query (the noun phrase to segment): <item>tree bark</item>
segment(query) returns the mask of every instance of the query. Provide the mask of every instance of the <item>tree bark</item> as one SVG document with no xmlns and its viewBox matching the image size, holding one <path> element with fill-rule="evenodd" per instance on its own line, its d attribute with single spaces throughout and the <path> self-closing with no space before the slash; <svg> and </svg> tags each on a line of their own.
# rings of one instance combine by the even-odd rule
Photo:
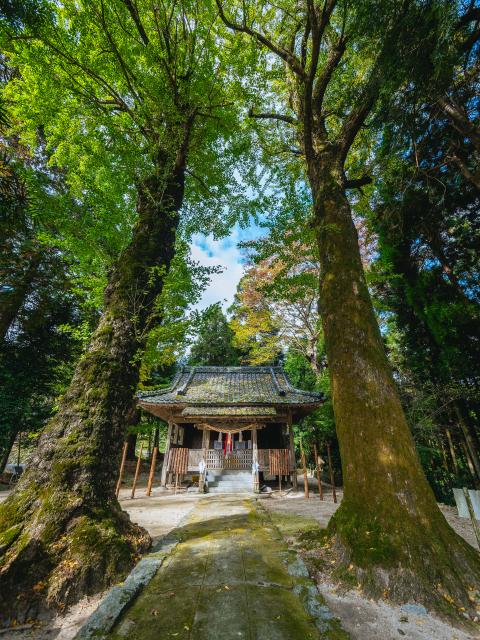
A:
<svg viewBox="0 0 480 640">
<path fill-rule="evenodd" d="M 130 461 L 135 460 L 136 456 L 136 452 L 137 434 L 135 433 L 130 433 L 127 437 L 127 454 L 126 459 Z"/>
<path fill-rule="evenodd" d="M 3 341 L 11 325 L 17 316 L 24 302 L 26 297 L 30 292 L 41 261 L 41 254 L 37 252 L 32 255 L 24 271 L 16 274 L 16 278 L 11 287 L 8 291 L 3 293 L 0 298 L 0 336 Z"/>
<path fill-rule="evenodd" d="M 321 266 L 320 287 L 320 302 L 337 432 L 340 446 L 344 481 L 344 499 L 328 527 L 344 565 L 354 564 L 358 580 L 373 595 L 386 595 L 398 601 L 412 599 L 439 607 L 444 591 L 457 605 L 469 606 L 467 585 L 480 579 L 479 554 L 451 529 L 439 509 L 421 467 L 387 359 L 365 279 L 360 256 L 357 234 L 342 184 L 342 162 L 329 157 L 308 166 L 314 202 L 315 221 Z"/>
<path fill-rule="evenodd" d="M 438 101 L 438 105 L 451 122 L 453 126 L 461 136 L 468 137 L 472 143 L 477 152 L 480 152 L 480 129 L 475 124 L 471 122 L 466 112 L 457 104 L 453 100 L 442 97 Z"/>
<path fill-rule="evenodd" d="M 455 400 L 452 405 L 463 435 L 467 449 L 475 471 L 475 482 L 478 487 L 480 484 L 480 460 L 478 456 L 478 449 L 477 440 L 474 434 L 467 416 L 464 410 L 463 403 L 459 400 Z"/>
<path fill-rule="evenodd" d="M 446 428 L 445 431 L 449 447 L 449 449 L 453 465 L 455 475 L 458 476 L 459 472 L 459 469 L 458 462 L 453 441 L 451 434 L 450 428 Z"/>
<path fill-rule="evenodd" d="M 8 462 L 9 457 L 11 452 L 14 445 L 17 434 L 17 430 L 12 430 L 11 432 L 4 451 L 0 460 L 0 473 L 3 473 Z"/>
<path fill-rule="evenodd" d="M 115 486 L 127 418 L 138 381 L 139 362 L 138 351 L 144 346 L 154 301 L 161 290 L 173 256 L 179 209 L 183 201 L 185 153 L 178 154 L 175 163 L 166 159 L 138 186 L 137 199 L 138 221 L 131 241 L 117 261 L 105 293 L 104 313 L 87 351 L 78 364 L 71 383 L 61 402 L 59 411 L 46 427 L 29 467 L 16 489 L 0 508 L 0 610 L 4 617 L 35 617 L 41 609 L 61 608 L 122 578 L 150 543 L 149 533 L 133 523 L 121 509 L 115 495 Z"/>
</svg>

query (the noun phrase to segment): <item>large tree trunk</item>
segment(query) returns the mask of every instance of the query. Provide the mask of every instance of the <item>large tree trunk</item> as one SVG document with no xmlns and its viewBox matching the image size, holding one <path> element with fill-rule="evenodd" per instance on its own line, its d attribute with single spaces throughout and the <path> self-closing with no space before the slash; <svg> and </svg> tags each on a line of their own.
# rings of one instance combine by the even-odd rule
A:
<svg viewBox="0 0 480 640">
<path fill-rule="evenodd" d="M 40 607 L 61 608 L 75 601 L 83 595 L 95 592 L 122 578 L 151 541 L 147 532 L 132 523 L 115 498 L 115 487 L 126 422 L 138 380 L 139 360 L 138 351 L 145 343 L 146 331 L 154 300 L 161 290 L 173 256 L 179 208 L 183 199 L 184 167 L 176 164 L 168 176 L 159 170 L 139 185 L 137 202 L 138 220 L 131 243 L 119 258 L 106 290 L 104 314 L 87 351 L 80 361 L 57 414 L 46 427 L 27 471 L 14 492 L 0 508 L 0 569 L 0 618 L 34 616 Z"/>
<path fill-rule="evenodd" d="M 345 566 L 352 564 L 358 581 L 374 595 L 385 595 L 398 601 L 414 600 L 438 607 L 441 602 L 448 606 L 442 595 L 443 591 L 459 606 L 471 607 L 466 586 L 480 583 L 480 555 L 451 529 L 440 511 L 420 465 L 387 359 L 366 283 L 360 257 L 357 234 L 342 184 L 342 164 L 334 158 L 310 168 L 309 174 L 313 193 L 315 218 L 321 267 L 320 301 L 337 432 L 340 445 L 344 482 L 344 499 L 328 527 Z"/>
</svg>

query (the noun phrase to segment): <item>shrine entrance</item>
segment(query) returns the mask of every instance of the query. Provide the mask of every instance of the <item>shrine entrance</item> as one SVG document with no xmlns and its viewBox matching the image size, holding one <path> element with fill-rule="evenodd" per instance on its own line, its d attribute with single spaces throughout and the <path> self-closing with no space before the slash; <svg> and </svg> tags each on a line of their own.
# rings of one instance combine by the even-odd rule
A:
<svg viewBox="0 0 480 640">
<path fill-rule="evenodd" d="M 294 389 L 284 371 L 279 367 L 185 367 L 179 373 L 169 389 L 140 393 L 139 405 L 147 411 L 160 417 L 168 423 L 167 441 L 161 479 L 162 486 L 171 486 L 175 475 L 175 487 L 185 477 L 198 478 L 199 492 L 213 486 L 209 481 L 210 477 L 216 478 L 223 473 L 230 476 L 242 477 L 252 491 L 258 491 L 261 482 L 268 478 L 288 479 L 296 489 L 295 454 L 292 422 L 323 403 L 323 394 Z"/>
</svg>

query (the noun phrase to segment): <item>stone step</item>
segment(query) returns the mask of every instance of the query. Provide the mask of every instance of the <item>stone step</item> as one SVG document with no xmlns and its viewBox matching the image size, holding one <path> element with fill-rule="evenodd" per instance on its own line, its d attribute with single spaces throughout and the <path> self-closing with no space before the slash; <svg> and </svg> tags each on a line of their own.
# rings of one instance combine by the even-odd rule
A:
<svg viewBox="0 0 480 640">
<path fill-rule="evenodd" d="M 231 488 L 209 487 L 208 493 L 222 494 L 243 493 L 249 494 L 253 493 L 253 488 L 248 488 L 244 487 L 240 488 Z"/>
<path fill-rule="evenodd" d="M 220 488 L 241 488 L 243 487 L 248 488 L 253 486 L 252 482 L 247 483 L 227 482 L 217 482 L 213 483 L 209 483 L 209 487 L 214 486 Z"/>
<path fill-rule="evenodd" d="M 252 484 L 253 480 L 252 478 L 242 479 L 231 479 L 217 478 L 213 480 L 209 480 L 209 484 L 229 484 L 248 485 Z"/>
</svg>

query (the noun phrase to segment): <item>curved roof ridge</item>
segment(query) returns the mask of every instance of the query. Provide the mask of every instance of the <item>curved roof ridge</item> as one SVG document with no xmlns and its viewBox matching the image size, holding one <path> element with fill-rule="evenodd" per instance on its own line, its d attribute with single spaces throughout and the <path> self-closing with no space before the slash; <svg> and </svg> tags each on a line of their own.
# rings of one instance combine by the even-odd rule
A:
<svg viewBox="0 0 480 640">
<path fill-rule="evenodd" d="M 182 367 L 169 387 L 137 394 L 139 399 L 147 404 L 166 405 L 178 404 L 189 405 L 263 405 L 319 405 L 324 399 L 324 394 L 320 392 L 302 390 L 294 388 L 282 366 L 244 366 L 233 367 L 195 366 Z"/>
</svg>

